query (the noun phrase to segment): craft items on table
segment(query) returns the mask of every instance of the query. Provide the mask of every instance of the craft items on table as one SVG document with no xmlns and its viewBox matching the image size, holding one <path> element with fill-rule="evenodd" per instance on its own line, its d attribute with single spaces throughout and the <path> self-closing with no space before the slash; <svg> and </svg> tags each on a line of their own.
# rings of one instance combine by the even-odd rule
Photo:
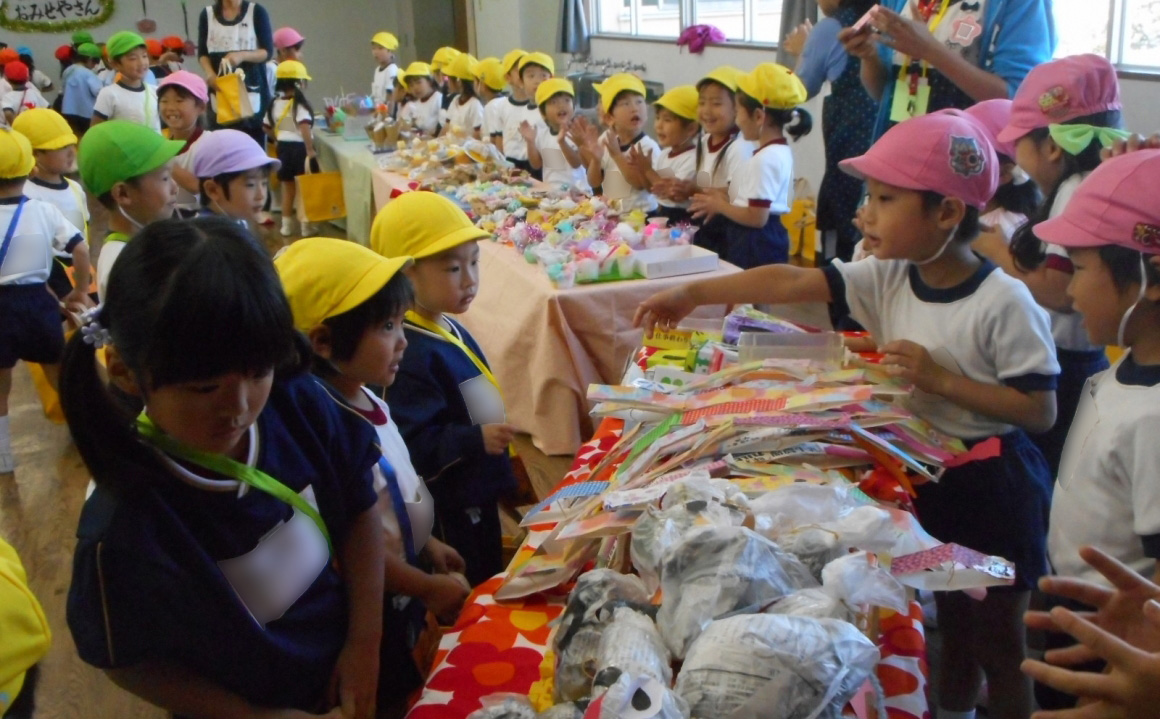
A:
<svg viewBox="0 0 1160 719">
<path fill-rule="evenodd" d="M 416 188 L 435 190 L 450 194 L 461 186 L 490 181 L 506 185 L 517 183 L 526 188 L 533 182 L 528 174 L 513 167 L 491 143 L 471 138 L 463 133 L 452 130 L 436 138 L 420 135 L 402 128 L 390 153 L 379 159 L 381 169 L 403 175 L 416 184 Z"/>
</svg>

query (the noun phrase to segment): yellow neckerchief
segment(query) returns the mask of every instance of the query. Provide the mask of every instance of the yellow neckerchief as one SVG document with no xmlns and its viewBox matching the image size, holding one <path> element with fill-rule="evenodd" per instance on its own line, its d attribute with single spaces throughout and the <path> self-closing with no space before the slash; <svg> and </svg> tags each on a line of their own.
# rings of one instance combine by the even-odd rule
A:
<svg viewBox="0 0 1160 719">
<path fill-rule="evenodd" d="M 461 350 L 490 382 L 495 386 L 496 390 L 500 391 L 498 383 L 492 372 L 479 356 L 458 337 L 440 325 L 435 323 L 413 311 L 408 310 L 404 318 L 409 322 L 436 335 L 449 342 Z"/>
<path fill-rule="evenodd" d="M 939 11 L 929 22 L 928 29 L 932 36 L 941 24 L 953 2 L 950 0 L 943 0 Z M 901 65 L 898 80 L 905 81 L 909 72 L 911 61 L 910 56 L 907 56 L 907 60 L 905 65 Z M 926 61 L 921 61 L 922 77 L 927 77 L 929 65 Z"/>
<path fill-rule="evenodd" d="M 289 98 L 287 105 L 274 125 L 274 132 L 276 138 L 280 126 L 294 107 L 294 98 Z M 288 98 L 280 98 L 284 100 Z"/>
</svg>

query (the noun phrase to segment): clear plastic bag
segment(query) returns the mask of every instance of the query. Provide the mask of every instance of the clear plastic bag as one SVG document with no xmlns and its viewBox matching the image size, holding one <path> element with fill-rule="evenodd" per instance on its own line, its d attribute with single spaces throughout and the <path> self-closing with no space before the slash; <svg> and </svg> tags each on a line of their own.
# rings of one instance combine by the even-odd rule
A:
<svg viewBox="0 0 1160 719">
<path fill-rule="evenodd" d="M 728 613 L 737 611 L 758 612 L 771 602 L 801 589 L 817 586 L 817 581 L 797 558 L 781 549 L 773 542 L 744 527 L 702 527 L 694 530 L 679 544 L 666 554 L 662 570 L 662 603 L 657 620 L 662 636 L 674 657 L 683 658 L 692 642 L 710 622 Z"/>
<path fill-rule="evenodd" d="M 622 674 L 616 682 L 600 697 L 594 700 L 585 716 L 589 719 L 637 719 L 643 717 L 650 719 L 689 719 L 690 715 L 688 704 L 668 686 L 650 677 L 635 677 L 629 674 Z"/>
<path fill-rule="evenodd" d="M 584 709 L 578 704 L 571 702 L 565 702 L 549 708 L 540 713 L 537 719 L 584 719 Z"/>
<path fill-rule="evenodd" d="M 884 607 L 905 613 L 907 605 L 905 587 L 865 552 L 857 552 L 840 557 L 828 563 L 821 572 L 823 587 L 800 590 L 778 601 L 766 609 L 764 613 L 819 618 L 830 618 L 851 621 L 855 612 L 871 606 Z"/>
<path fill-rule="evenodd" d="M 651 677 L 666 686 L 672 685 L 671 655 L 665 646 L 651 617 L 628 607 L 619 607 L 613 610 L 613 620 L 604 630 L 598 653 L 597 669 L 593 682 L 593 693 L 599 693 L 612 685 L 625 674 L 637 677 Z"/>
<path fill-rule="evenodd" d="M 779 615 L 744 615 L 713 622 L 692 645 L 677 681 L 676 690 L 689 704 L 694 717 L 724 719 L 839 719 L 843 708 L 875 668 L 880 651 L 855 626 L 843 621 Z"/>
<path fill-rule="evenodd" d="M 482 707 L 469 714 L 467 719 L 538 719 L 536 710 L 532 706 L 526 697 L 513 694 L 497 694 L 481 699 Z"/>
</svg>

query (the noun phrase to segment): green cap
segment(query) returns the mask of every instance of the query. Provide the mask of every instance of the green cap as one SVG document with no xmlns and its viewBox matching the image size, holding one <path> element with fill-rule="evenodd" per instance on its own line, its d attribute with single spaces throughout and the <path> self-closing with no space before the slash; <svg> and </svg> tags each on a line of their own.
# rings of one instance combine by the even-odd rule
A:
<svg viewBox="0 0 1160 719">
<path fill-rule="evenodd" d="M 81 44 L 77 47 L 76 51 L 79 56 L 100 59 L 102 55 L 101 49 L 93 43 L 89 42 Z"/>
<path fill-rule="evenodd" d="M 106 48 L 111 59 L 114 59 L 128 53 L 138 47 L 146 47 L 146 42 L 141 36 L 135 33 L 127 31 L 124 31 L 113 34 L 106 43 Z"/>
<path fill-rule="evenodd" d="M 94 43 L 94 39 L 90 33 L 86 31 L 78 31 L 73 33 L 72 38 L 72 45 L 78 46 L 87 43 Z"/>
<path fill-rule="evenodd" d="M 184 142 L 167 140 L 155 131 L 139 124 L 121 120 L 110 120 L 96 125 L 85 133 L 79 145 L 77 159 L 80 175 L 85 188 L 94 195 L 99 196 L 109 192 L 115 184 L 143 175 L 158 169 L 178 154 L 184 146 Z"/>
</svg>

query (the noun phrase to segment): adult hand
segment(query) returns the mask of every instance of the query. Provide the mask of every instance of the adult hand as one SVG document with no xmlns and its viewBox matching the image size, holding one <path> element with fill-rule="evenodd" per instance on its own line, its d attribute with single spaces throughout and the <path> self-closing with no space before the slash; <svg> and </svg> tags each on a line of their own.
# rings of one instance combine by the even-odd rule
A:
<svg viewBox="0 0 1160 719">
<path fill-rule="evenodd" d="M 1105 161 L 1109 159 L 1142 149 L 1160 149 L 1160 133 L 1157 133 L 1147 138 L 1139 134 L 1133 134 L 1126 140 L 1117 140 L 1111 148 L 1105 148 L 1101 150 L 1101 159 Z"/>
<path fill-rule="evenodd" d="M 801 55 L 805 44 L 813 28 L 812 22 L 808 19 L 798 26 L 783 40 L 782 47 L 786 52 L 796 57 Z"/>
<path fill-rule="evenodd" d="M 924 60 L 929 62 L 942 46 L 932 35 L 926 24 L 905 18 L 899 14 L 880 5 L 870 23 L 882 34 L 877 40 L 917 61 Z"/>
<path fill-rule="evenodd" d="M 239 68 L 246 61 L 244 53 L 240 51 L 226 53 L 220 64 L 224 67 L 228 65 L 229 69 L 226 72 L 231 72 Z"/>
<path fill-rule="evenodd" d="M 855 31 L 851 28 L 845 28 L 839 32 L 838 38 L 847 53 L 862 60 L 876 60 L 878 56 L 878 35 L 868 26 Z"/>
<path fill-rule="evenodd" d="M 655 294 L 640 304 L 635 313 L 633 321 L 634 327 L 644 327 L 645 336 L 651 337 L 656 327 L 667 329 L 676 327 L 680 320 L 693 311 L 697 305 L 689 293 L 687 284 Z"/>
</svg>

